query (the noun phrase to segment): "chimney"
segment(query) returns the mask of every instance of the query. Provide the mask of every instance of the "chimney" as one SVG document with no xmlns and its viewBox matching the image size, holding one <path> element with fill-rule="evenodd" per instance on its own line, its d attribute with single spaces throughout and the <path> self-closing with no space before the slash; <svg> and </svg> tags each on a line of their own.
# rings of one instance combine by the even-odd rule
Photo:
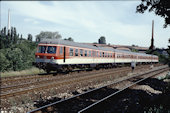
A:
<svg viewBox="0 0 170 113">
<path fill-rule="evenodd" d="M 148 48 L 151 49 L 153 50 L 154 48 L 154 20 L 152 20 L 152 35 L 151 42 L 151 46 Z"/>
</svg>

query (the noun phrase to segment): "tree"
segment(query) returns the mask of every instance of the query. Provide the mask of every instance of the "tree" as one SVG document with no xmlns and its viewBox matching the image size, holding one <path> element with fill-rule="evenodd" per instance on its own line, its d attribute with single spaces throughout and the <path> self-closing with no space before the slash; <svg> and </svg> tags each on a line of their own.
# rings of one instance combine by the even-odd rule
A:
<svg viewBox="0 0 170 113">
<path fill-rule="evenodd" d="M 106 40 L 104 36 L 101 36 L 98 41 L 99 44 L 106 44 Z"/>
<path fill-rule="evenodd" d="M 17 70 L 21 70 L 24 65 L 23 64 L 22 57 L 23 53 L 22 53 L 21 49 L 17 48 L 11 48 L 10 52 L 9 50 L 7 54 L 7 59 L 10 59 L 10 68 L 11 66 L 12 70 L 17 71 Z"/>
<path fill-rule="evenodd" d="M 35 53 L 37 49 L 36 50 L 37 44 L 35 42 L 31 42 L 27 40 L 22 38 L 22 35 L 18 34 L 17 35 L 16 29 L 15 27 L 11 27 L 10 34 L 9 33 L 7 34 L 5 33 L 6 29 L 6 27 L 5 27 L 1 30 L 0 35 L 0 72 L 7 71 L 14 71 L 26 69 L 32 67 L 32 62 L 35 61 Z M 29 35 L 29 40 L 32 40 L 32 35 Z M 21 38 L 18 37 L 21 36 Z"/>
<path fill-rule="evenodd" d="M 19 38 L 17 34 L 16 28 L 14 26 L 14 40 L 13 44 L 17 44 Z"/>
<path fill-rule="evenodd" d="M 168 46 L 167 52 L 169 56 L 167 60 L 168 62 L 169 68 L 170 66 L 170 46 Z M 170 37 L 169 39 L 169 44 L 170 42 Z"/>
<path fill-rule="evenodd" d="M 38 42 L 42 40 L 43 39 L 55 39 L 62 38 L 60 34 L 57 32 L 41 31 L 40 34 L 36 35 L 36 41 L 38 41 Z"/>
<path fill-rule="evenodd" d="M 67 40 L 65 37 L 64 41 L 65 40 L 73 41 L 74 43 L 74 41 L 70 36 Z"/>
<path fill-rule="evenodd" d="M 12 44 L 14 40 L 14 29 L 15 28 L 11 27 L 11 33 L 10 35 L 11 39 Z"/>
<path fill-rule="evenodd" d="M 139 4 L 136 8 L 136 12 L 140 13 L 144 13 L 148 8 L 149 12 L 154 11 L 156 15 L 163 17 L 165 20 L 164 28 L 166 28 L 168 24 L 169 26 L 170 24 L 170 4 L 169 0 L 140 0 L 142 1 L 141 4 Z"/>
<path fill-rule="evenodd" d="M 131 48 L 131 51 L 134 52 L 139 52 L 137 49 L 133 48 Z"/>
<path fill-rule="evenodd" d="M 9 64 L 8 58 L 7 60 L 5 56 L 1 51 L 0 53 L 0 72 L 4 72 L 4 71 L 8 69 L 6 68 L 10 65 Z"/>
<path fill-rule="evenodd" d="M 37 37 L 36 40 L 37 43 L 40 42 L 41 38 L 40 40 L 40 37 Z"/>
<path fill-rule="evenodd" d="M 23 38 L 21 33 L 20 39 L 22 40 Z"/>
<path fill-rule="evenodd" d="M 32 42 L 32 35 L 30 34 L 28 34 L 28 38 L 26 39 L 31 42 Z"/>
<path fill-rule="evenodd" d="M 4 27 L 4 34 L 6 37 L 6 27 Z"/>
</svg>

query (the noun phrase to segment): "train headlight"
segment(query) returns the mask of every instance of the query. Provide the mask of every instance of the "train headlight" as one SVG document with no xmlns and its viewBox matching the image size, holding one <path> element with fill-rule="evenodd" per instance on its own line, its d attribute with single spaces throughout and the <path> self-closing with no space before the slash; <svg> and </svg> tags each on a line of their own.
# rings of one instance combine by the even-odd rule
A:
<svg viewBox="0 0 170 113">
<path fill-rule="evenodd" d="M 52 60 L 54 60 L 54 57 L 51 57 Z"/>
<path fill-rule="evenodd" d="M 39 56 L 36 57 L 39 58 Z"/>
</svg>

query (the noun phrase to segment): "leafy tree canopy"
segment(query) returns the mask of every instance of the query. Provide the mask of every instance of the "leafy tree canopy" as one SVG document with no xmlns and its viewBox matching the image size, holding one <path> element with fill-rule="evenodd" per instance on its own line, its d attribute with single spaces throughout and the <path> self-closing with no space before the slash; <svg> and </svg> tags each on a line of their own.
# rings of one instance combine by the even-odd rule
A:
<svg viewBox="0 0 170 113">
<path fill-rule="evenodd" d="M 170 68 L 170 46 L 168 46 L 168 48 L 167 52 L 169 55 L 168 60 L 168 64 Z M 169 39 L 169 44 L 170 42 L 170 37 Z"/>
<path fill-rule="evenodd" d="M 33 38 L 31 34 L 28 34 L 28 38 L 27 39 L 28 41 L 32 42 L 32 38 Z"/>
<path fill-rule="evenodd" d="M 22 34 L 17 34 L 17 31 L 15 27 L 12 27 L 10 33 L 8 30 L 8 33 L 5 26 L 0 32 L 0 72 L 9 71 L 14 71 L 21 70 L 29 68 L 33 67 L 32 66 L 32 62 L 36 61 L 35 60 L 35 54 L 37 46 L 37 43 L 32 41 L 32 35 L 30 34 L 28 34 L 28 40 L 27 40 L 23 38 L 22 39 Z M 21 37 L 19 37 L 20 35 Z"/>
<path fill-rule="evenodd" d="M 8 60 L 2 52 L 0 52 L 0 71 L 3 72 L 6 70 L 7 70 L 7 68 L 9 65 L 9 61 Z"/>
<path fill-rule="evenodd" d="M 70 36 L 67 40 L 65 37 L 64 41 L 65 40 L 73 41 L 74 43 L 74 39 L 71 37 Z"/>
<path fill-rule="evenodd" d="M 165 20 L 164 28 L 166 28 L 168 24 L 169 26 L 170 24 L 170 1 L 168 0 L 141 0 L 141 4 L 139 4 L 136 8 L 136 12 L 140 13 L 144 13 L 148 8 L 149 12 L 153 12 L 151 11 L 155 12 L 155 14 L 164 18 Z"/>
<path fill-rule="evenodd" d="M 46 38 L 51 39 L 55 39 L 62 38 L 60 34 L 57 32 L 43 31 L 41 31 L 40 34 L 36 35 L 36 42 L 39 42 L 43 39 L 48 39 Z"/>
<path fill-rule="evenodd" d="M 100 45 L 101 44 L 106 44 L 106 40 L 104 36 L 101 36 L 98 41 Z"/>
</svg>

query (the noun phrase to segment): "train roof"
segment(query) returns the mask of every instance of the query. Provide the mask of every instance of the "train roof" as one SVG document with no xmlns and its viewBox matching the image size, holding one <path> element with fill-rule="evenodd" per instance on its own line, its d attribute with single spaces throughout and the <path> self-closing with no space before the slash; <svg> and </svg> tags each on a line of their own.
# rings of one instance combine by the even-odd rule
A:
<svg viewBox="0 0 170 113">
<path fill-rule="evenodd" d="M 67 40 L 59 39 L 44 39 L 38 44 L 60 44 L 64 45 L 73 46 L 85 48 L 88 48 L 97 50 L 110 51 L 123 53 L 134 54 L 138 55 L 151 56 L 151 55 L 147 54 L 143 53 L 131 52 L 132 51 L 118 50 L 111 47 L 100 47 L 91 45 L 85 44 L 80 43 Z M 154 55 L 152 55 L 152 56 L 156 56 Z"/>
</svg>

